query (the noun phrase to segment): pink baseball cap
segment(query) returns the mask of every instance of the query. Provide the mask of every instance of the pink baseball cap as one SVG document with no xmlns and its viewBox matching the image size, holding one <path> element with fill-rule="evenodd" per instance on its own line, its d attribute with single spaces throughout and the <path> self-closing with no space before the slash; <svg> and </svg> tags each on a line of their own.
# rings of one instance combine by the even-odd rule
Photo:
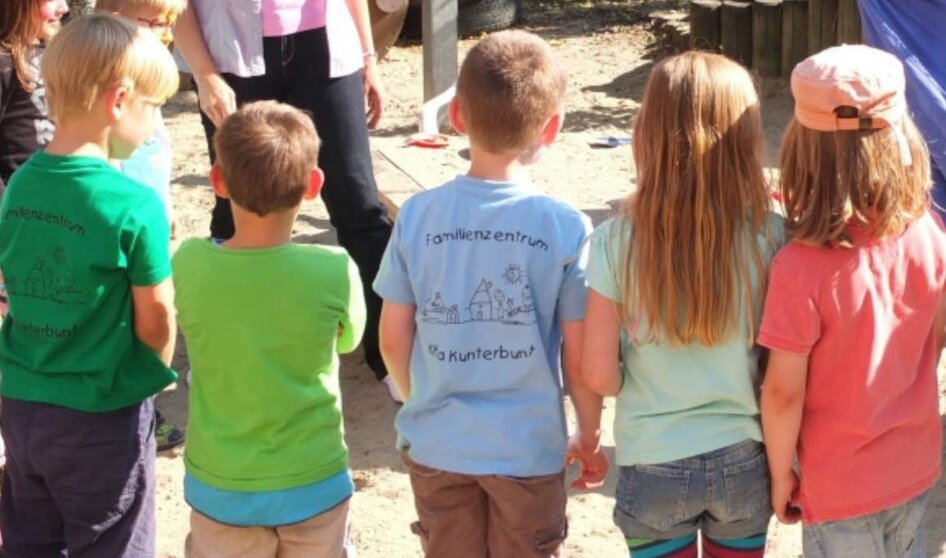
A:
<svg viewBox="0 0 946 558">
<path fill-rule="evenodd" d="M 807 58 L 794 67 L 791 77 L 791 88 L 795 101 L 795 117 L 802 126 L 819 131 L 862 130 L 892 127 L 899 132 L 901 119 L 906 113 L 904 66 L 896 57 L 884 51 L 864 45 L 843 45 L 829 48 Z M 853 107 L 857 113 L 841 111 L 843 116 L 837 115 L 839 107 Z"/>
</svg>

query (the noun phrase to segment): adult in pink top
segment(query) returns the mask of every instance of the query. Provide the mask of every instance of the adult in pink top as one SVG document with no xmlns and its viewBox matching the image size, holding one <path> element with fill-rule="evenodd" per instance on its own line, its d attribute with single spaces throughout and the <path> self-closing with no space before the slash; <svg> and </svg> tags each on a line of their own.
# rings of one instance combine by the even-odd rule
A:
<svg viewBox="0 0 946 558">
<path fill-rule="evenodd" d="M 762 424 L 771 479 L 771 504 L 781 522 L 803 521 L 803 550 L 806 558 L 926 558 L 925 519 L 929 491 L 940 475 L 942 442 L 936 369 L 943 343 L 946 278 L 946 231 L 929 209 L 930 171 L 926 146 L 906 112 L 904 67 L 894 56 L 861 44 L 829 48 L 796 65 L 791 76 L 796 112 L 781 142 L 780 187 L 790 241 L 774 258 L 758 342 L 771 350 L 762 390 Z M 792 468 L 797 449 L 798 472 Z"/>
<path fill-rule="evenodd" d="M 367 320 L 363 344 L 365 360 L 380 380 L 387 374 L 378 346 L 378 324 L 382 300 L 370 289 L 393 226 L 384 206 L 380 203 L 372 166 L 368 130 L 379 123 L 385 98 L 377 70 L 367 0 L 190 0 L 175 29 L 175 42 L 194 76 L 198 89 L 202 121 L 214 161 L 213 138 L 216 128 L 239 104 L 259 100 L 274 100 L 290 104 L 311 114 L 322 143 L 318 163 L 326 176 L 321 195 L 337 233 L 338 242 L 357 263 L 365 289 Z M 211 218 L 210 235 L 225 240 L 233 235 L 234 226 L 229 200 L 217 197 Z"/>
<path fill-rule="evenodd" d="M 320 28 L 326 26 L 325 15 L 325 0 L 319 1 L 297 0 L 261 0 L 261 12 L 263 36 L 272 37 L 287 36 L 297 32 Z"/>
</svg>

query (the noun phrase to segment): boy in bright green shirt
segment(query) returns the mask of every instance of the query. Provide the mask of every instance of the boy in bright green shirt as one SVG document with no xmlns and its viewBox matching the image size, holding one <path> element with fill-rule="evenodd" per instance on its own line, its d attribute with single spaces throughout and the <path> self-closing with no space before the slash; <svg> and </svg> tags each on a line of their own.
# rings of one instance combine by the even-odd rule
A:
<svg viewBox="0 0 946 558">
<path fill-rule="evenodd" d="M 153 556 L 155 543 L 154 506 L 154 410 L 151 397 L 177 378 L 168 365 L 173 353 L 175 328 L 168 242 L 169 232 L 161 202 L 151 190 L 119 173 L 108 161 L 126 159 L 153 130 L 155 110 L 177 89 L 178 76 L 172 57 L 154 36 L 112 16 L 100 15 L 76 19 L 50 42 L 42 67 L 51 115 L 58 125 L 50 145 L 34 155 L 12 176 L 0 207 L 0 265 L 9 297 L 9 310 L 0 329 L 0 357 L 3 435 L 8 454 L 0 498 L 0 530 L 7 554 L 14 556 Z"/>
<path fill-rule="evenodd" d="M 366 315 L 358 270 L 343 249 L 296 245 L 291 242 L 293 224 L 303 199 L 315 198 L 322 184 L 322 172 L 317 168 L 318 140 L 311 119 L 295 108 L 270 101 L 245 105 L 221 125 L 214 139 L 218 158 L 210 176 L 218 195 L 231 200 L 237 233 L 221 246 L 208 239 L 186 240 L 173 258 L 176 303 L 192 366 L 184 499 L 193 507 L 187 546 L 189 556 L 271 556 L 277 546 L 281 553 L 329 557 L 344 556 L 348 545 L 348 502 L 354 488 L 348 467 L 348 451 L 344 441 L 338 373 L 338 354 L 352 351 L 361 339 Z"/>
</svg>

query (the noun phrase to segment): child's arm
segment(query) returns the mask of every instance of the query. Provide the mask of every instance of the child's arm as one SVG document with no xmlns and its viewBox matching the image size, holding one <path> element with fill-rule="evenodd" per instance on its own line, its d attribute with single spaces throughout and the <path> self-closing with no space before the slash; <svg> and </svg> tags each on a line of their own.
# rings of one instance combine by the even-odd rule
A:
<svg viewBox="0 0 946 558">
<path fill-rule="evenodd" d="M 136 336 L 145 344 L 154 350 L 166 365 L 170 365 L 173 356 L 176 337 L 176 321 L 173 302 L 174 298 L 173 282 L 169 278 L 156 285 L 146 286 L 132 286 L 134 329 Z"/>
<path fill-rule="evenodd" d="M 934 332 L 937 337 L 938 341 L 937 345 L 938 349 L 937 356 L 941 355 L 943 349 L 946 344 L 946 291 L 941 296 L 934 322 Z"/>
<path fill-rule="evenodd" d="M 400 304 L 385 300 L 382 309 L 379 328 L 379 343 L 382 357 L 390 375 L 402 399 L 407 402 L 410 394 L 410 382 L 409 367 L 415 332 L 415 318 L 416 306 L 412 304 Z"/>
<path fill-rule="evenodd" d="M 796 523 L 800 518 L 800 513 L 793 501 L 798 488 L 798 478 L 792 467 L 802 419 L 807 379 L 808 355 L 777 350 L 771 350 L 761 397 L 762 422 L 771 480 L 771 494 L 772 506 L 779 520 L 784 523 Z"/>
<path fill-rule="evenodd" d="M 361 340 L 364 331 L 366 319 L 366 310 L 363 287 L 357 266 L 350 258 L 348 264 L 348 282 L 349 294 L 345 313 L 340 319 L 338 326 L 336 349 L 339 354 L 349 353 L 354 350 Z"/>
<path fill-rule="evenodd" d="M 591 288 L 588 292 L 584 338 L 581 362 L 581 370 L 584 383 L 596 393 L 605 396 L 616 396 L 622 387 L 622 376 L 618 362 L 621 322 L 618 304 Z"/>
<path fill-rule="evenodd" d="M 565 321 L 561 323 L 563 339 L 562 361 L 567 381 L 568 392 L 576 412 L 578 427 L 577 431 L 569 441 L 567 453 L 567 465 L 577 458 L 581 463 L 581 476 L 572 483 L 573 488 L 584 489 L 593 488 L 602 484 L 606 476 L 609 464 L 606 456 L 602 451 L 600 445 L 600 424 L 603 402 L 602 397 L 587 387 L 581 372 L 581 366 L 584 325 L 582 321 Z"/>
</svg>

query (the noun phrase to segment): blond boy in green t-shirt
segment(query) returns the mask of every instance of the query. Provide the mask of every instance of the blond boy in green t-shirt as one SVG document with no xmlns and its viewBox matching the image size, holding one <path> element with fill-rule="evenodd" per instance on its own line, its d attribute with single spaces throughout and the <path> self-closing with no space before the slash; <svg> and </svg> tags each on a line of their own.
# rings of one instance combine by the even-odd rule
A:
<svg viewBox="0 0 946 558">
<path fill-rule="evenodd" d="M 270 101 L 246 104 L 219 127 L 214 140 L 218 157 L 210 176 L 218 196 L 231 199 L 236 230 L 234 237 L 219 246 L 209 239 L 189 239 L 173 257 L 176 304 L 192 367 L 184 497 L 193 508 L 187 551 L 192 558 L 220 556 L 272 556 L 278 546 L 279 555 L 343 557 L 348 547 L 348 502 L 354 487 L 348 467 L 348 451 L 344 441 L 338 373 L 338 353 L 353 351 L 364 329 L 365 309 L 358 269 L 343 249 L 292 244 L 293 225 L 303 199 L 315 198 L 322 184 L 322 173 L 317 167 L 318 139 L 311 119 L 296 108 Z"/>
<path fill-rule="evenodd" d="M 99 15 L 76 19 L 50 42 L 42 67 L 55 134 L 48 147 L 32 156 L 11 178 L 0 208 L 0 265 L 11 305 L 0 329 L 0 357 L 3 435 L 8 455 L 0 501 L 0 529 L 7 554 L 15 556 L 154 556 L 154 411 L 151 397 L 177 378 L 168 367 L 173 351 L 175 326 L 169 256 L 169 232 L 160 201 L 152 191 L 127 178 L 109 164 L 109 159 L 126 159 L 151 132 L 155 110 L 177 89 L 177 72 L 170 54 L 153 35 L 113 16 Z"/>
</svg>

